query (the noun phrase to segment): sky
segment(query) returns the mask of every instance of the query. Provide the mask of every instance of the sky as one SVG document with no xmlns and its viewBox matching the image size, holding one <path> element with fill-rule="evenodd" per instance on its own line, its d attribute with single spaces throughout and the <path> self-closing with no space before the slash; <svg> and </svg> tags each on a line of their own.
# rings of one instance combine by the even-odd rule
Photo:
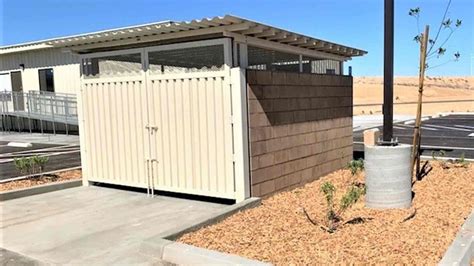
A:
<svg viewBox="0 0 474 266">
<path fill-rule="evenodd" d="M 0 0 L 0 45 L 6 45 L 132 25 L 167 20 L 179 21 L 230 14 L 322 39 L 369 51 L 367 55 L 347 62 L 345 67 L 352 66 L 354 76 L 382 76 L 383 70 L 383 0 L 346 0 L 342 1 L 328 0 L 293 0 L 289 1 L 277 0 L 243 0 L 239 1 L 221 0 L 166 1 L 160 0 L 34 0 Z M 448 0 L 395 0 L 395 76 L 417 76 L 419 49 L 413 38 L 417 33 L 417 21 L 408 15 L 409 8 L 421 7 L 420 28 L 427 24 L 431 26 L 431 34 L 435 34 L 440 23 Z M 453 0 L 447 17 L 463 19 L 463 24 L 452 36 L 446 46 L 447 50 L 446 55 L 441 58 L 432 58 L 428 64 L 434 68 L 426 73 L 431 76 L 463 76 L 474 75 L 474 0 Z M 461 54 L 460 61 L 447 63 L 458 50 Z M 449 31 L 443 30 L 439 39 L 443 40 Z"/>
</svg>

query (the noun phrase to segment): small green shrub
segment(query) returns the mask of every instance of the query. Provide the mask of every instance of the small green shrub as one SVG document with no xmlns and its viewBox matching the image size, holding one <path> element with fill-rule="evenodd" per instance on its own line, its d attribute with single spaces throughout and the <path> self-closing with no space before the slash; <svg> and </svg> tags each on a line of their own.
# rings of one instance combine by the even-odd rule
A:
<svg viewBox="0 0 474 266">
<path fill-rule="evenodd" d="M 442 150 L 438 150 L 440 151 L 432 151 L 431 155 L 432 155 L 433 160 L 438 160 L 437 156 L 438 157 L 442 157 L 446 155 L 446 151 Z"/>
<path fill-rule="evenodd" d="M 361 158 L 357 160 L 352 160 L 349 162 L 347 167 L 350 169 L 352 175 L 356 175 L 359 171 L 360 172 L 364 170 L 364 160 Z"/>
<path fill-rule="evenodd" d="M 465 157 L 465 153 L 463 152 L 460 156 L 460 158 L 458 159 L 456 159 L 456 163 L 460 164 L 463 167 L 468 167 L 469 163 L 470 162 L 466 160 Z"/>
<path fill-rule="evenodd" d="M 37 174 L 43 172 L 44 169 L 49 160 L 49 158 L 45 156 L 41 156 L 35 155 L 36 156 L 29 157 L 15 158 L 14 161 L 15 168 L 20 172 L 20 174 L 26 175 L 29 174 Z"/>
<path fill-rule="evenodd" d="M 341 218 L 342 213 L 349 208 L 359 200 L 361 196 L 365 194 L 365 186 L 351 185 L 351 186 L 341 199 L 338 210 L 335 210 L 334 198 L 336 190 L 335 186 L 330 182 L 326 182 L 321 186 L 321 190 L 325 196 L 327 205 L 326 222 L 328 232 L 334 232 L 340 224 Z"/>
<path fill-rule="evenodd" d="M 43 172 L 45 167 L 49 160 L 49 157 L 44 156 L 40 156 L 36 155 L 32 157 L 33 165 L 36 167 L 38 167 L 38 169 L 36 169 L 38 172 L 39 173 Z"/>
<path fill-rule="evenodd" d="M 31 173 L 32 166 L 31 161 L 28 157 L 23 157 L 21 158 L 15 158 L 14 160 L 14 164 L 17 170 L 22 174 L 26 175 Z"/>
</svg>

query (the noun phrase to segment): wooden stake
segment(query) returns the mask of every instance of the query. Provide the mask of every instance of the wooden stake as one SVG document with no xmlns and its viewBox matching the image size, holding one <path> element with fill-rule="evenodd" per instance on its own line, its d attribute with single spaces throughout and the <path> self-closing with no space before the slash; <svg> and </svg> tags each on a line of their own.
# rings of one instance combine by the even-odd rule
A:
<svg viewBox="0 0 474 266">
<path fill-rule="evenodd" d="M 415 162 L 417 166 L 417 170 L 415 174 L 415 179 L 418 175 L 420 161 L 421 143 L 421 128 L 420 130 L 421 123 L 422 105 L 422 101 L 424 81 L 426 66 L 427 47 L 429 38 L 429 26 L 427 25 L 420 41 L 420 59 L 419 80 L 419 84 L 418 97 L 416 118 L 414 130 L 413 140 L 412 155 L 411 168 L 413 173 Z"/>
</svg>

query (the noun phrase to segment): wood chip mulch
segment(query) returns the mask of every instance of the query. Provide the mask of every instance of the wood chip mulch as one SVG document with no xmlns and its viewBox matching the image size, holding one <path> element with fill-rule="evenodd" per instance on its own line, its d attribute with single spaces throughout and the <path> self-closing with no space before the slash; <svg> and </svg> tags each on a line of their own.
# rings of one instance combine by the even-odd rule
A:
<svg viewBox="0 0 474 266">
<path fill-rule="evenodd" d="M 27 188 L 44 184 L 63 181 L 81 179 L 82 175 L 81 170 L 70 170 L 72 171 L 61 172 L 54 175 L 46 175 L 39 177 L 35 177 L 14 181 L 4 183 L 0 183 L 0 192 L 13 190 L 18 189 Z"/>
<path fill-rule="evenodd" d="M 344 225 L 332 234 L 321 230 L 319 226 L 313 225 L 304 214 L 303 207 L 313 220 L 322 222 L 325 214 L 326 206 L 320 187 L 324 181 L 331 181 L 336 187 L 336 197 L 342 195 L 351 183 L 364 181 L 363 173 L 352 176 L 348 170 L 339 170 L 304 186 L 293 190 L 279 193 L 262 201 L 262 206 L 235 214 L 222 222 L 182 236 L 178 241 L 196 246 L 242 256 L 279 265 L 327 263 L 336 264 L 346 263 L 365 264 L 436 264 L 450 245 L 459 229 L 474 207 L 474 164 L 464 167 L 453 166 L 445 169 L 436 161 L 431 161 L 433 169 L 423 180 L 415 183 L 414 188 L 415 195 L 412 207 L 408 209 L 388 210 L 377 210 L 365 208 L 363 198 L 343 214 L 344 221 L 357 217 L 373 218 L 362 223 Z"/>
</svg>

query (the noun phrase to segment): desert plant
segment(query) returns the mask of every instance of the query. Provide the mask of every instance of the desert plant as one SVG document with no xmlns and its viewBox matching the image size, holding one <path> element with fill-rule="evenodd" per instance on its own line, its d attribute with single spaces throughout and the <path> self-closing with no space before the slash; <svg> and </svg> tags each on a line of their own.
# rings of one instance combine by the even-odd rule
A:
<svg viewBox="0 0 474 266">
<path fill-rule="evenodd" d="M 33 162 L 33 166 L 34 168 L 38 167 L 38 169 L 34 169 L 35 174 L 36 173 L 40 173 L 43 172 L 44 169 L 49 160 L 49 158 L 45 156 L 40 156 L 36 155 L 32 157 L 31 158 Z"/>
<path fill-rule="evenodd" d="M 36 156 L 28 157 L 16 158 L 14 159 L 14 163 L 16 168 L 20 173 L 25 175 L 28 174 L 36 174 L 41 173 L 44 169 L 49 160 L 49 158 L 45 156 L 41 156 L 35 155 Z"/>
<path fill-rule="evenodd" d="M 432 151 L 431 155 L 432 155 L 433 160 L 438 160 L 438 157 L 441 157 L 446 155 L 446 151 L 442 150 L 438 150 L 440 151 Z"/>
<path fill-rule="evenodd" d="M 326 230 L 331 233 L 335 231 L 340 224 L 341 218 L 342 213 L 345 211 L 358 201 L 361 196 L 365 194 L 365 186 L 352 185 L 348 190 L 342 197 L 338 208 L 336 211 L 334 200 L 335 193 L 336 189 L 331 182 L 326 182 L 321 186 L 321 190 L 325 196 L 326 201 L 327 205 L 326 220 Z"/>
<path fill-rule="evenodd" d="M 15 158 L 14 161 L 15 168 L 22 174 L 27 174 L 31 173 L 32 165 L 31 159 L 27 157 L 24 157 L 20 158 Z"/>
<path fill-rule="evenodd" d="M 456 159 L 456 163 L 460 164 L 461 167 L 468 167 L 469 163 L 470 162 L 466 160 L 465 157 L 465 153 L 462 153 L 460 156 L 460 158 Z"/>
<path fill-rule="evenodd" d="M 352 160 L 349 162 L 347 167 L 350 169 L 352 175 L 354 175 L 358 173 L 359 172 L 364 170 L 364 160 L 361 158 L 357 160 Z"/>
</svg>

